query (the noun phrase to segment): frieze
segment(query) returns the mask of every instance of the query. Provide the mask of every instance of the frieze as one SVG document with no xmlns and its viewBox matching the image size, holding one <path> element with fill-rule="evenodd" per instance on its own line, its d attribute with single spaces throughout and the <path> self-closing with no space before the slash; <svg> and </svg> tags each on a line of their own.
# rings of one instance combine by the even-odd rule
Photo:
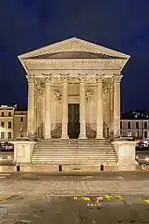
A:
<svg viewBox="0 0 149 224">
<path fill-rule="evenodd" d="M 125 60 L 119 59 L 106 59 L 102 60 L 98 59 L 98 60 L 95 59 L 89 60 L 90 59 L 86 60 L 74 60 L 70 59 L 69 62 L 67 59 L 63 60 L 63 63 L 60 59 L 59 61 L 55 59 L 51 60 L 41 59 L 35 60 L 37 59 L 28 59 L 24 60 L 24 62 L 26 65 L 39 65 L 41 64 L 55 66 L 59 65 L 60 66 L 64 66 L 62 67 L 70 65 L 74 67 L 82 65 L 113 65 L 111 64 L 119 65 L 123 65 Z"/>
</svg>

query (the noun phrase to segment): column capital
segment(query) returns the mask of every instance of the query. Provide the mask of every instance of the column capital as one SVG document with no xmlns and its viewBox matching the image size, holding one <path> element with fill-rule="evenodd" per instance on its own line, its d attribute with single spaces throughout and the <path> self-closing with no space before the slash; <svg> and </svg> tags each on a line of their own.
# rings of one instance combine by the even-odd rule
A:
<svg viewBox="0 0 149 224">
<path fill-rule="evenodd" d="M 28 81 L 28 83 L 35 83 L 36 77 L 32 75 L 28 75 L 28 77 L 26 74 L 26 78 Z"/>
<path fill-rule="evenodd" d="M 69 72 L 68 74 L 60 74 L 61 81 L 64 83 L 67 83 L 70 76 Z"/>
<path fill-rule="evenodd" d="M 47 84 L 51 83 L 52 79 L 52 74 L 49 75 L 44 77 L 44 81 L 46 85 Z"/>
<path fill-rule="evenodd" d="M 103 83 L 104 77 L 103 75 L 96 74 L 96 79 L 97 83 Z"/>
<path fill-rule="evenodd" d="M 87 74 L 78 74 L 78 76 L 80 83 L 85 83 L 87 78 Z"/>
<path fill-rule="evenodd" d="M 123 76 L 118 74 L 115 74 L 113 77 L 114 84 L 115 83 L 120 83 Z"/>
</svg>

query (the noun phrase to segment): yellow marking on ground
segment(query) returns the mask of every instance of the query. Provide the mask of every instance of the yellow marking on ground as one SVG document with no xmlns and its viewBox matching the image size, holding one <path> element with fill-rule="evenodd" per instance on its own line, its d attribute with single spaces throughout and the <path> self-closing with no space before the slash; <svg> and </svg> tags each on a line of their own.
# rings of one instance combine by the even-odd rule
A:
<svg viewBox="0 0 149 224">
<path fill-rule="evenodd" d="M 89 201 L 91 200 L 90 197 L 76 197 L 75 195 L 74 200 L 78 200 Z"/>
<path fill-rule="evenodd" d="M 88 197 L 81 197 L 82 200 L 86 201 L 90 201 L 91 199 Z"/>
<path fill-rule="evenodd" d="M 125 199 L 121 196 L 120 195 L 116 196 L 109 195 L 105 195 L 105 198 L 108 200 L 116 199 L 123 200 Z"/>
<path fill-rule="evenodd" d="M 143 201 L 145 201 L 145 202 L 149 204 L 149 199 L 147 199 Z"/>
</svg>

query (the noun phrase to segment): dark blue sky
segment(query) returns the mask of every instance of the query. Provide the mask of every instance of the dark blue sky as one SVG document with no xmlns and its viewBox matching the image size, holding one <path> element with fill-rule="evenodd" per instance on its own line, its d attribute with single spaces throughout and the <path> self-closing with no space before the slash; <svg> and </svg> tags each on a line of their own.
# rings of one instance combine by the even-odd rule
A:
<svg viewBox="0 0 149 224">
<path fill-rule="evenodd" d="M 124 70 L 124 75 L 122 83 L 122 110 L 125 111 L 134 108 L 149 108 L 149 26 L 149 0 L 54 0 L 0 0 L 0 81 L 1 85 L 0 92 L 0 104 L 7 104 L 16 103 L 24 107 L 27 103 L 27 84 L 25 78 L 25 73 L 16 56 L 21 54 L 54 42 L 74 36 L 80 38 L 88 40 L 99 44 L 131 55 L 131 58 Z"/>
</svg>

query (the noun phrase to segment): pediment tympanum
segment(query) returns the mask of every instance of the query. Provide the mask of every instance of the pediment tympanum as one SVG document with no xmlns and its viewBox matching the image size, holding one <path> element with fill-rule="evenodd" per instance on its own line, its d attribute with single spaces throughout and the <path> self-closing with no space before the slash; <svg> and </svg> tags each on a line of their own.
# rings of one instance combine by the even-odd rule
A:
<svg viewBox="0 0 149 224">
<path fill-rule="evenodd" d="M 123 59 L 129 58 L 129 55 L 113 50 L 107 48 L 90 42 L 81 39 L 75 38 L 69 38 L 71 39 L 64 40 L 47 46 L 30 52 L 24 54 L 19 56 L 20 59 L 39 58 L 46 58 L 46 56 L 49 57 L 53 58 L 57 56 L 62 57 L 62 55 L 68 56 L 67 59 L 73 55 L 73 57 L 79 56 L 84 57 L 93 57 L 97 58 L 100 56 L 107 58 L 107 57 L 121 58 L 125 58 Z M 68 54 L 65 53 L 67 52 L 72 52 Z M 90 52 L 91 54 L 88 53 Z M 81 53 L 82 51 L 82 55 Z"/>
</svg>

